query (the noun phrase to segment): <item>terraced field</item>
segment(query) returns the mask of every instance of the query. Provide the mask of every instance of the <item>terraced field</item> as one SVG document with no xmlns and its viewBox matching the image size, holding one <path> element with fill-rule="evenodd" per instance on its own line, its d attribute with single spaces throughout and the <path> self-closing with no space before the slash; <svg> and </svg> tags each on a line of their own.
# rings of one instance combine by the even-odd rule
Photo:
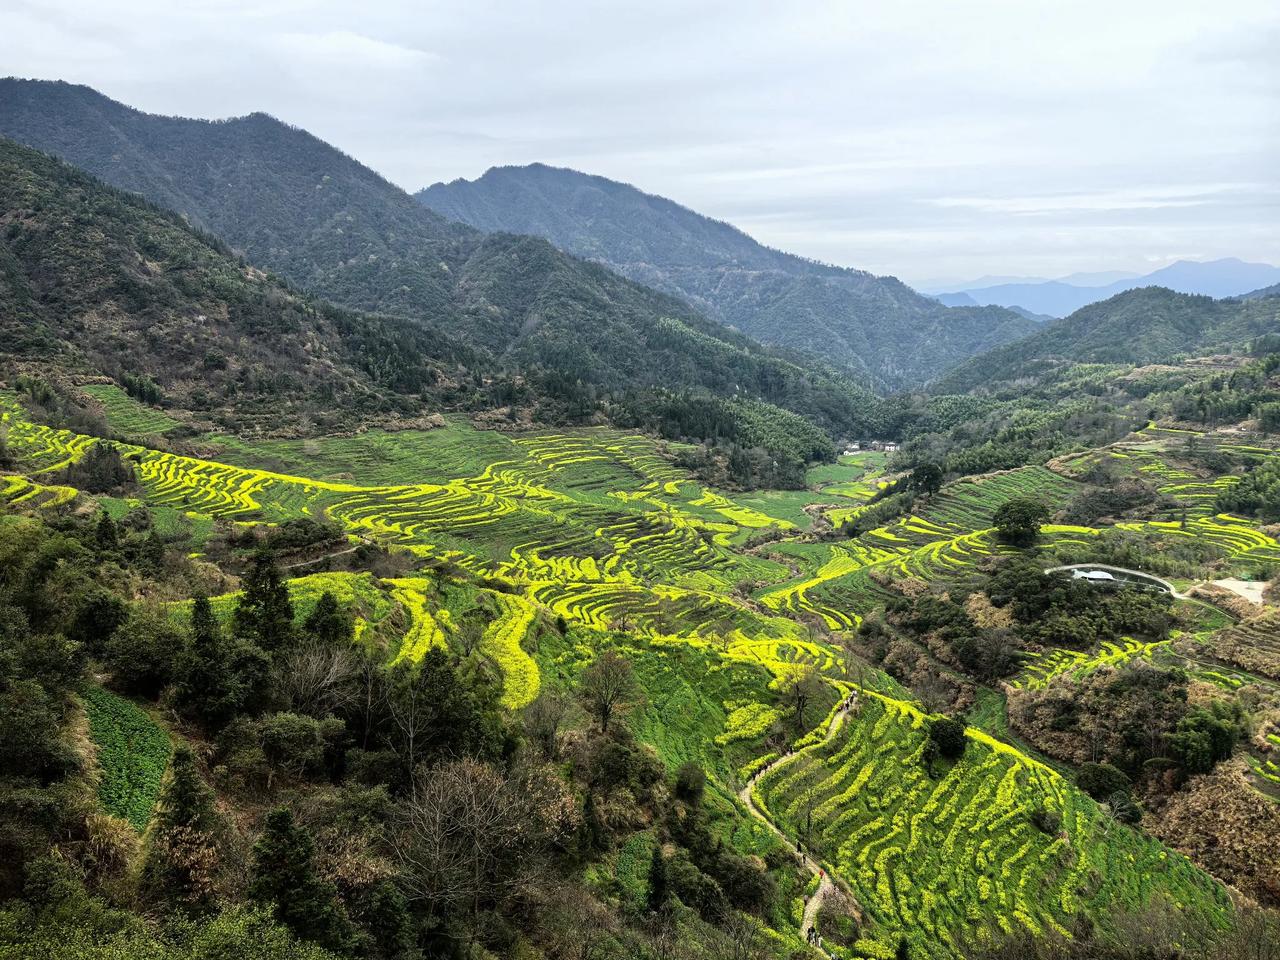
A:
<svg viewBox="0 0 1280 960">
<path fill-rule="evenodd" d="M 318 574 L 289 582 L 300 620 L 325 589 L 355 608 L 357 636 L 395 660 L 416 660 L 435 645 L 456 643 L 473 611 L 484 613 L 477 648 L 502 672 L 504 705 L 518 710 L 563 668 L 577 669 L 602 634 L 621 629 L 640 653 L 637 670 L 662 703 L 637 715 L 638 730 L 670 763 L 693 756 L 724 777 L 745 777 L 769 763 L 763 740 L 780 718 L 773 691 L 803 665 L 825 672 L 832 691 L 848 689 L 833 638 L 893 593 L 895 577 L 946 582 L 1002 548 L 990 526 L 995 509 L 1013 495 L 1063 503 L 1080 489 L 1079 483 L 1037 466 L 951 484 L 922 511 L 848 541 L 798 536 L 815 510 L 845 498 L 855 510 L 879 482 L 856 462 L 821 469 L 818 489 L 781 496 L 737 496 L 705 488 L 677 469 L 653 441 L 604 429 L 504 436 L 453 423 L 441 430 L 314 442 L 224 443 L 228 462 L 198 459 L 126 444 L 120 449 L 136 465 L 143 501 L 175 518 L 195 516 L 206 522 L 276 523 L 296 517 L 327 518 L 348 533 L 423 557 L 445 559 L 485 579 L 454 587 L 424 573 L 381 581 L 369 574 Z M 908 703 L 868 691 L 861 713 L 830 744 L 811 734 L 794 760 L 771 769 L 758 785 L 759 805 L 793 837 L 803 808 L 815 808 L 816 849 L 855 895 L 870 919 L 863 954 L 891 957 L 898 932 L 908 934 L 921 957 L 954 957 L 960 944 L 1017 928 L 1056 929 L 1097 906 L 1139 902 L 1159 889 L 1217 921 L 1225 909 L 1219 889 L 1180 858 L 1112 823 L 1049 768 L 974 730 L 966 758 L 935 782 L 920 765 L 924 717 Z M 0 397 L 12 448 L 34 484 L 75 461 L 97 440 L 29 424 L 16 404 Z M 1196 516 L 1192 535 L 1214 538 L 1239 555 L 1266 556 L 1276 542 L 1235 517 Z M 1084 661 L 1048 659 L 1028 670 L 1028 683 L 1131 656 L 1124 646 Z M 1062 815 L 1062 834 L 1041 834 L 1029 817 L 1041 807 Z M 1097 530 L 1056 526 L 1048 537 L 1087 543 Z M 781 539 L 755 550 L 742 549 L 747 539 L 772 526 Z M 548 625 L 562 616 L 571 632 L 549 631 L 561 650 L 538 649 Z M 234 597 L 215 598 L 218 616 L 229 617 Z M 1148 525 L 1170 536 L 1188 535 L 1180 528 Z"/>
<path fill-rule="evenodd" d="M 1226 894 L 1186 860 L 1131 829 L 1118 825 L 1052 770 L 971 728 L 966 754 L 949 769 L 932 776 L 923 763 L 926 717 L 911 704 L 864 692 L 861 709 L 835 740 L 800 753 L 763 776 L 756 789 L 757 804 L 790 833 L 802 832 L 811 811 L 816 827 L 809 844 L 848 887 L 873 923 L 871 935 L 857 945 L 863 956 L 893 958 L 900 937 L 910 942 L 910 956 L 941 959 L 958 956 L 964 946 L 1018 930 L 1065 933 L 1076 914 L 1142 902 L 1159 889 L 1172 895 L 1181 908 L 1198 911 L 1211 923 L 1222 924 L 1230 912 Z M 1061 828 L 1049 834 L 1036 826 L 1032 816 L 1041 809 L 1061 817 Z"/>
<path fill-rule="evenodd" d="M 1124 637 L 1120 642 L 1105 641 L 1096 651 L 1084 652 L 1067 649 L 1057 649 L 1031 657 L 1019 675 L 1007 683 L 1014 689 L 1040 689 L 1056 678 L 1066 676 L 1078 679 L 1104 667 L 1118 667 L 1139 659 L 1148 659 L 1170 646 L 1171 640 L 1144 642 Z"/>
<path fill-rule="evenodd" d="M 110 426 L 124 436 L 140 439 L 151 436 L 159 436 L 179 425 L 178 421 L 159 410 L 141 403 L 113 384 L 95 384 L 82 387 L 82 392 L 93 398 L 100 406 Z"/>
</svg>

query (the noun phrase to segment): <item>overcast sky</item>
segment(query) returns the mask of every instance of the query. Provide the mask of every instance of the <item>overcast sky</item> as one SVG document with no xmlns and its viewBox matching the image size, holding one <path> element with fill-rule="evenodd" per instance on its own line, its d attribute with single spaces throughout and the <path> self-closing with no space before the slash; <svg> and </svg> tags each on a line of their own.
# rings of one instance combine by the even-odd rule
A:
<svg viewBox="0 0 1280 960">
<path fill-rule="evenodd" d="M 576 2 L 212 0 L 0 0 L 0 73 L 81 82 L 147 111 L 213 118 L 264 110 L 330 141 L 411 191 L 438 180 L 477 176 L 490 166 L 545 161 L 623 180 L 736 224 L 767 244 L 828 261 L 891 274 L 921 285 L 993 274 L 1054 276 L 1093 269 L 1147 271 L 1175 259 L 1229 256 L 1280 263 L 1280 5 L 1274 0 L 1140 0 L 865 2 Z"/>
</svg>

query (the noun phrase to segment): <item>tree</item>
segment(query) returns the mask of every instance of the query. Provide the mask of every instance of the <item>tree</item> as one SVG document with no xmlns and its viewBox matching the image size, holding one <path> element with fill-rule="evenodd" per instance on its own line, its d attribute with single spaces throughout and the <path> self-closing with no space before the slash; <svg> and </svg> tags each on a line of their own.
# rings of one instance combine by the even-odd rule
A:
<svg viewBox="0 0 1280 960">
<path fill-rule="evenodd" d="M 927 462 L 915 468 L 910 476 L 909 484 L 911 488 L 920 492 L 927 496 L 931 496 L 935 494 L 941 489 L 944 475 L 941 467 L 935 463 Z"/>
<path fill-rule="evenodd" d="M 1003 540 L 1018 546 L 1028 546 L 1034 542 L 1039 533 L 1040 526 L 1051 516 L 1048 508 L 1040 501 L 1034 498 L 1020 497 L 1005 501 L 995 512 L 993 522 Z"/>
<path fill-rule="evenodd" d="M 445 756 L 492 756 L 497 752 L 501 738 L 501 727 L 497 709 L 497 690 L 480 679 L 463 679 L 451 655 L 439 647 L 432 647 L 417 665 L 404 662 L 392 669 L 386 703 L 395 733 L 394 743 L 407 776 L 412 776 L 420 764 L 433 762 Z M 412 782 L 416 790 L 418 779 L 415 775 Z"/>
<path fill-rule="evenodd" d="M 122 458 L 114 443 L 98 442 L 90 446 L 81 458 L 66 468 L 64 478 L 69 485 L 97 494 L 110 493 L 134 482 L 134 466 Z"/>
<path fill-rule="evenodd" d="M 806 728 L 806 714 L 809 706 L 823 691 L 823 681 L 814 668 L 806 665 L 786 679 L 782 686 L 783 699 L 790 704 L 797 733 L 803 733 Z"/>
<path fill-rule="evenodd" d="M 557 743 L 559 730 L 567 711 L 567 704 L 563 698 L 544 687 L 536 699 L 524 709 L 523 720 L 526 733 L 529 738 L 539 749 L 544 760 L 554 760 L 558 752 Z"/>
<path fill-rule="evenodd" d="M 344 711 L 356 701 L 360 694 L 359 683 L 360 665 L 358 652 L 352 645 L 345 643 L 330 644 L 312 638 L 291 650 L 275 666 L 274 688 L 292 710 L 320 718 Z"/>
<path fill-rule="evenodd" d="M 701 804 L 706 784 L 706 775 L 702 768 L 694 761 L 687 761 L 678 769 L 675 785 L 675 796 L 691 806 L 695 807 Z"/>
<path fill-rule="evenodd" d="M 392 837 L 405 895 L 438 921 L 468 918 L 475 931 L 481 909 L 504 901 L 542 877 L 548 851 L 571 841 L 579 826 L 572 800 L 555 774 L 520 766 L 509 776 L 478 760 L 465 759 L 417 769 L 412 797 L 397 805 Z"/>
<path fill-rule="evenodd" d="M 181 660 L 184 647 L 183 637 L 165 609 L 154 604 L 135 605 L 124 625 L 115 631 L 106 644 L 105 658 L 117 683 L 124 691 L 153 699 L 158 696 L 162 688 L 174 679 L 175 669 Z"/>
<path fill-rule="evenodd" d="M 964 753 L 967 746 L 967 739 L 964 725 L 958 721 L 946 716 L 936 718 L 930 723 L 928 732 L 930 752 L 941 758 L 952 761 L 958 760 Z"/>
<path fill-rule="evenodd" d="M 599 724 L 601 733 L 607 733 L 610 721 L 618 713 L 626 710 L 635 698 L 638 689 L 631 662 L 613 650 L 603 652 L 584 672 L 580 684 L 579 693 L 586 707 Z"/>
<path fill-rule="evenodd" d="M 182 710 L 206 727 L 215 728 L 223 726 L 238 710 L 245 699 L 243 685 L 235 673 L 231 648 L 222 635 L 221 628 L 207 597 L 198 594 L 192 602 L 190 642 L 179 665 L 178 701 Z"/>
<path fill-rule="evenodd" d="M 287 586 L 282 580 L 270 551 L 261 548 L 255 555 L 244 581 L 243 590 L 238 600 L 233 621 L 233 628 L 236 636 L 250 641 L 273 657 L 290 645 L 294 630 L 294 613 Z"/>
<path fill-rule="evenodd" d="M 100 515 L 95 532 L 96 544 L 100 552 L 109 553 L 115 553 L 120 546 L 117 526 L 111 515 L 104 510 Z"/>
<path fill-rule="evenodd" d="M 212 908 L 220 862 L 218 838 L 221 832 L 221 824 L 214 807 L 214 795 L 200 774 L 195 757 L 190 748 L 184 745 L 176 748 L 172 758 L 168 781 L 158 800 L 144 860 L 142 879 L 143 886 L 152 898 L 189 910 L 202 911 Z"/>
<path fill-rule="evenodd" d="M 354 938 L 352 925 L 337 901 L 337 890 L 331 883 L 321 880 L 314 868 L 314 844 L 309 834 L 294 821 L 293 814 L 286 808 L 278 808 L 267 815 L 263 831 L 254 845 L 253 875 L 248 892 L 251 899 L 273 906 L 277 919 L 299 937 L 339 951 L 349 950 Z"/>
<path fill-rule="evenodd" d="M 647 895 L 646 902 L 649 912 L 656 913 L 663 909 L 670 895 L 668 875 L 668 867 L 661 841 L 655 840 L 652 851 L 650 867 L 648 872 Z"/>
<path fill-rule="evenodd" d="M 1128 777 L 1116 767 L 1108 763 L 1089 763 L 1080 764 L 1077 774 L 1077 786 L 1096 800 L 1106 800 L 1114 794 L 1122 791 L 1127 793 L 1130 789 L 1130 782 Z"/>
<path fill-rule="evenodd" d="M 354 634 L 354 626 L 349 613 L 342 608 L 332 593 L 326 590 L 322 594 L 315 606 L 304 622 L 305 631 L 314 641 L 327 646 L 345 646 L 351 642 Z"/>
</svg>

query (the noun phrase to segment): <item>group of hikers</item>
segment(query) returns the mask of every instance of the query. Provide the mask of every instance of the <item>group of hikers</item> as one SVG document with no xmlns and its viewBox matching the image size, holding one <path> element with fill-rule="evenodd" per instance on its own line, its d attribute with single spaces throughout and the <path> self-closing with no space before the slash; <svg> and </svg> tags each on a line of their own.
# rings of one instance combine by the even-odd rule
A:
<svg viewBox="0 0 1280 960">
<path fill-rule="evenodd" d="M 821 950 L 823 939 L 816 929 L 816 925 L 809 925 L 806 930 L 806 936 L 809 944 L 816 947 Z"/>
</svg>

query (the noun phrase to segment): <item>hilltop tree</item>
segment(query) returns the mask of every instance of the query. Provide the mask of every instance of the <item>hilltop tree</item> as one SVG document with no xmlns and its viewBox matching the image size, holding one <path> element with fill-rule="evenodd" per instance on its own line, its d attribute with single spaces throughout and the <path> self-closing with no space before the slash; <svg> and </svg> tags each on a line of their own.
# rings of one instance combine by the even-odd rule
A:
<svg viewBox="0 0 1280 960">
<path fill-rule="evenodd" d="M 599 723 L 601 733 L 607 733 L 610 722 L 616 714 L 628 708 L 637 694 L 637 686 L 631 662 L 613 650 L 601 654 L 583 674 L 579 692 L 587 708 Z"/>
<path fill-rule="evenodd" d="M 1001 538 L 1007 542 L 1019 546 L 1029 546 L 1037 539 L 1041 525 L 1051 516 L 1048 508 L 1040 501 L 1034 498 L 1019 497 L 1005 501 L 995 512 L 993 522 Z"/>
<path fill-rule="evenodd" d="M 937 463 L 927 462 L 915 468 L 910 476 L 910 484 L 911 488 L 918 491 L 926 496 L 934 496 L 942 487 L 944 474 L 942 469 Z"/>
<path fill-rule="evenodd" d="M 255 554 L 234 614 L 233 627 L 236 636 L 252 642 L 270 655 L 274 655 L 290 645 L 294 630 L 294 613 L 287 586 L 283 581 L 270 551 L 262 549 Z"/>
</svg>

